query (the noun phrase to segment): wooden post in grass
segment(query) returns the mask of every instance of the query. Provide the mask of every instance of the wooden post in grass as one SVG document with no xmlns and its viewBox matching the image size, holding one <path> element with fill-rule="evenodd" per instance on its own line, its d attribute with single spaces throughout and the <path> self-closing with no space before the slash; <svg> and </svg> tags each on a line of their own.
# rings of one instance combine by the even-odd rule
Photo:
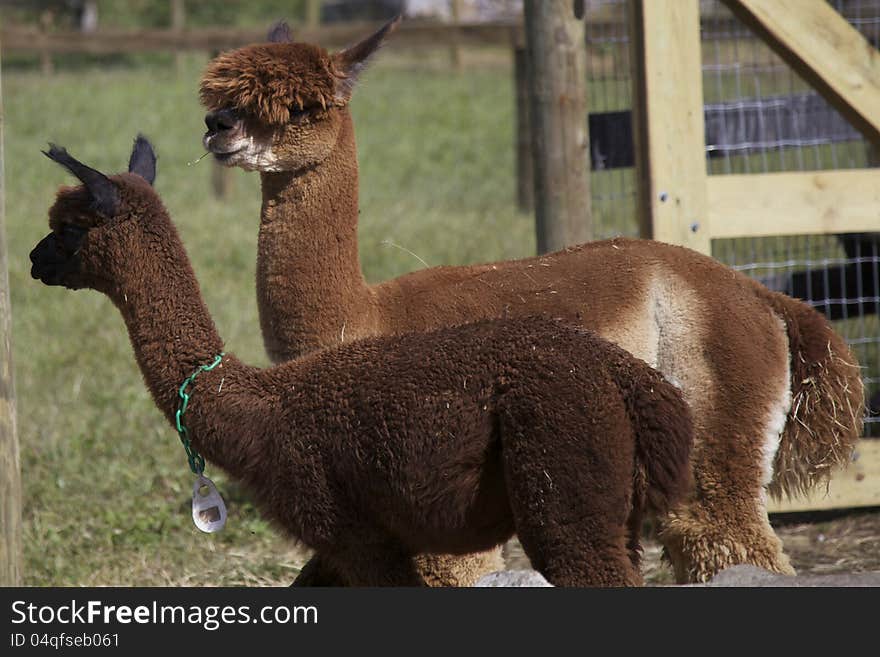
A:
<svg viewBox="0 0 880 657">
<path fill-rule="evenodd" d="M 458 25 L 461 19 L 462 7 L 462 0 L 449 0 L 450 14 L 451 23 L 456 29 L 451 33 L 450 52 L 450 59 L 452 69 L 457 72 L 461 72 L 462 66 L 461 46 L 458 34 Z"/>
<path fill-rule="evenodd" d="M 186 20 L 186 15 L 185 0 L 171 0 L 171 27 L 173 32 L 179 36 L 184 31 Z M 175 51 L 175 66 L 178 73 L 181 73 L 183 62 L 183 53 L 179 47 Z"/>
<path fill-rule="evenodd" d="M 48 8 L 40 15 L 39 22 L 39 41 L 44 47 L 40 51 L 40 56 L 41 70 L 44 75 L 48 76 L 52 74 L 54 70 L 54 63 L 51 53 L 46 46 L 50 38 L 49 34 L 52 28 L 54 21 L 54 12 Z"/>
<path fill-rule="evenodd" d="M 22 547 L 20 461 L 16 427 L 16 416 L 11 341 L 11 313 L 5 239 L 5 200 L 3 134 L 4 130 L 4 119 L 2 97 L 2 86 L 0 86 L 0 587 L 22 585 Z"/>
<path fill-rule="evenodd" d="M 590 240 L 592 236 L 589 177 L 589 144 L 586 90 L 586 49 L 584 39 L 583 0 L 525 0 L 524 5 L 530 99 L 530 116 L 534 173 L 534 195 L 538 252 L 543 253 Z"/>
<path fill-rule="evenodd" d="M 213 162 L 212 165 L 212 187 L 215 197 L 219 199 L 227 198 L 229 194 L 231 185 L 231 170 L 218 162 L 212 157 Z"/>
<path fill-rule="evenodd" d="M 305 13 L 305 23 L 308 28 L 316 28 L 320 25 L 321 17 L 321 10 L 322 0 L 306 0 Z"/>
<path fill-rule="evenodd" d="M 211 179 L 211 183 L 215 198 L 224 199 L 228 197 L 232 183 L 232 172 L 229 167 L 220 164 L 214 157 L 210 157 L 212 170 Z M 221 53 L 216 50 L 211 52 L 211 59 L 215 58 Z"/>
<path fill-rule="evenodd" d="M 529 108 L 529 88 L 527 68 L 528 60 L 525 46 L 519 43 L 513 43 L 513 62 L 515 97 L 515 134 L 514 139 L 516 146 L 516 185 L 518 210 L 531 213 L 534 209 L 534 191 L 533 168 Z"/>
</svg>

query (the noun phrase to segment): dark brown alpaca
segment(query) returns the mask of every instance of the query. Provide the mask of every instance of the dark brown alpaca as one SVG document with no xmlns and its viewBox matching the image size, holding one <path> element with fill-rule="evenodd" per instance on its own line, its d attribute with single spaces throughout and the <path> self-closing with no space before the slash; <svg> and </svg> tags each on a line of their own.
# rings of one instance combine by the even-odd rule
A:
<svg viewBox="0 0 880 657">
<path fill-rule="evenodd" d="M 833 466 L 847 463 L 861 431 L 862 386 L 856 362 L 847 346 L 820 315 L 801 302 L 770 291 L 712 259 L 686 249 L 650 241 L 618 239 L 584 245 L 542 257 L 483 265 L 426 269 L 370 287 L 362 276 L 357 252 L 358 171 L 354 131 L 348 105 L 358 73 L 397 23 L 393 22 L 359 44 L 334 55 L 310 44 L 266 43 L 224 53 L 209 64 L 201 84 L 201 98 L 209 110 L 205 145 L 225 164 L 261 171 L 263 199 L 257 268 L 258 299 L 265 346 L 276 363 L 360 337 L 424 330 L 485 318 L 542 314 L 595 330 L 680 383 L 695 416 L 694 487 L 691 501 L 661 519 L 661 538 L 680 581 L 705 580 L 727 565 L 749 563 L 783 573 L 794 572 L 766 517 L 766 493 L 795 495 L 826 479 Z M 449 578 L 471 576 L 479 561 L 451 563 Z"/>
<path fill-rule="evenodd" d="M 622 586 L 639 584 L 638 540 L 642 510 L 665 513 L 689 488 L 692 429 L 689 410 L 679 391 L 644 363 L 589 332 L 541 318 L 495 319 L 423 333 L 365 339 L 267 369 L 250 368 L 228 354 L 214 370 L 199 374 L 186 418 L 195 449 L 250 487 L 260 508 L 288 533 L 319 552 L 346 585 L 408 585 L 424 583 L 412 560 L 415 553 L 465 553 L 490 549 L 517 533 L 534 567 L 558 586 Z M 61 190 L 49 213 L 51 231 L 31 253 L 32 275 L 50 285 L 95 289 L 109 296 L 123 314 L 140 368 L 156 403 L 173 425 L 180 382 L 223 349 L 174 226 L 152 186 L 156 160 L 148 141 L 138 138 L 127 173 L 108 178 L 53 146 L 48 156 L 70 169 L 85 185 Z"/>
</svg>

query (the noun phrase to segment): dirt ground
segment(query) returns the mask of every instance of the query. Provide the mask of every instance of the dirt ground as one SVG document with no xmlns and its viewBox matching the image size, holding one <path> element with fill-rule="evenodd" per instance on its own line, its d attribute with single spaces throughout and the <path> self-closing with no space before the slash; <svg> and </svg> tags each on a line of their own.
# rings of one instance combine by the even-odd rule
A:
<svg viewBox="0 0 880 657">
<path fill-rule="evenodd" d="M 771 520 L 798 574 L 828 574 L 837 573 L 880 572 L 880 507 L 857 511 L 807 514 L 790 514 L 774 516 Z M 650 538 L 643 538 L 644 553 L 643 568 L 646 584 L 673 584 L 674 580 L 670 567 L 661 561 L 661 548 L 658 542 Z M 530 565 L 518 543 L 514 539 L 504 548 L 508 569 L 528 569 Z"/>
</svg>

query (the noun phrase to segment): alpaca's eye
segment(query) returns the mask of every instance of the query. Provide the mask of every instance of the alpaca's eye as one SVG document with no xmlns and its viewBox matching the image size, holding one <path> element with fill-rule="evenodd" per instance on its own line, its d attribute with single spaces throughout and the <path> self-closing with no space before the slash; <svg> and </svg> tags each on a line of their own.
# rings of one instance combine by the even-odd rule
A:
<svg viewBox="0 0 880 657">
<path fill-rule="evenodd" d="M 306 117 L 310 114 L 311 110 L 308 108 L 304 108 L 300 109 L 295 107 L 290 109 L 290 116 L 292 120 L 299 120 Z"/>
</svg>

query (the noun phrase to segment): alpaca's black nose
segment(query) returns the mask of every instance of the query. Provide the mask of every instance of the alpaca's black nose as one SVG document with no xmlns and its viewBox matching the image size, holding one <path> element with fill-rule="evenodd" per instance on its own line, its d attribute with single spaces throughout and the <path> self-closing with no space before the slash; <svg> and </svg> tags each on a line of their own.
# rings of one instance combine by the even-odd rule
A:
<svg viewBox="0 0 880 657">
<path fill-rule="evenodd" d="M 235 127 L 238 119 L 234 112 L 228 109 L 209 112 L 205 117 L 205 124 L 210 132 L 217 133 L 229 130 Z"/>
</svg>

